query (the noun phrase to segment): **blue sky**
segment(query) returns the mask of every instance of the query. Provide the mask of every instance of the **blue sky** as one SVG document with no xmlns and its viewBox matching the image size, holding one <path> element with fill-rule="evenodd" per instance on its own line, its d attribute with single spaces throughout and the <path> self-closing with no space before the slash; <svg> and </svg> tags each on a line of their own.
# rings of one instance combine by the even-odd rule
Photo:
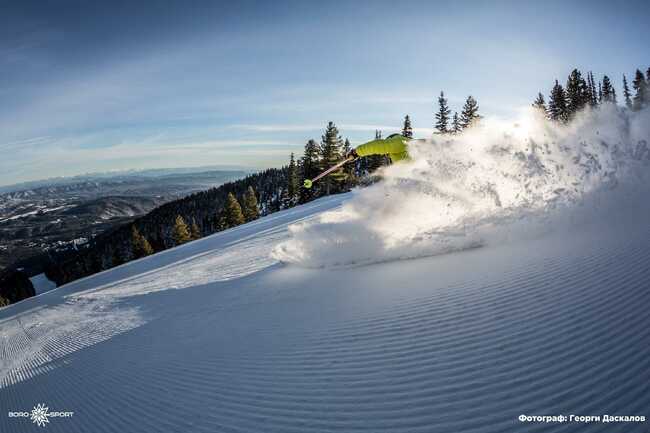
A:
<svg viewBox="0 0 650 433">
<path fill-rule="evenodd" d="M 260 167 L 283 165 L 291 151 L 299 152 L 308 138 L 319 139 L 326 121 L 333 120 L 354 145 L 372 137 L 376 128 L 388 133 L 397 131 L 405 114 L 410 114 L 419 137 L 431 133 L 436 96 L 444 89 L 453 108 L 458 110 L 469 93 L 477 98 L 483 115 L 507 117 L 533 100 L 539 90 L 547 93 L 555 77 L 563 81 L 573 67 L 609 75 L 620 89 L 622 74 L 650 66 L 647 47 L 650 4 L 640 1 L 538 1 L 428 1 L 268 2 L 168 1 L 56 2 L 18 0 L 0 5 L 0 153 L 0 184 L 106 170 L 213 165 Z"/>
</svg>

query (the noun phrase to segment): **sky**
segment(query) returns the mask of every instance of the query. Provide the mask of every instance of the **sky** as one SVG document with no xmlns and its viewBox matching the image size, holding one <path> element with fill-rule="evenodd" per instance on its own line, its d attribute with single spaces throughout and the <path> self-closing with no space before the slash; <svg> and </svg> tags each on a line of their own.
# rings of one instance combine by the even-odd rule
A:
<svg viewBox="0 0 650 433">
<path fill-rule="evenodd" d="M 333 121 L 354 146 L 374 137 L 375 128 L 387 134 L 398 132 L 405 114 L 411 115 L 416 137 L 431 135 L 437 96 L 443 89 L 453 110 L 460 110 L 468 94 L 477 98 L 482 115 L 508 118 L 532 102 L 539 90 L 547 94 L 555 78 L 564 81 L 573 67 L 592 72 L 598 78 L 607 73 L 620 90 L 622 76 L 650 66 L 647 43 L 650 5 L 647 1 L 377 1 L 156 1 L 152 0 L 97 2 L 84 1 L 0 0 L 0 185 L 46 178 L 116 170 L 215 165 L 257 168 L 285 165 L 291 152 L 300 153 L 308 138 L 319 140 L 327 123 Z"/>
</svg>

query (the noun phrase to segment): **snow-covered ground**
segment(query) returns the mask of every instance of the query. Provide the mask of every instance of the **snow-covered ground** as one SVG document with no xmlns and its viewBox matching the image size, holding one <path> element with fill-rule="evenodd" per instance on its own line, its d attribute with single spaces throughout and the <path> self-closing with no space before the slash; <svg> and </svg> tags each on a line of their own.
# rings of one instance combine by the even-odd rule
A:
<svg viewBox="0 0 650 433">
<path fill-rule="evenodd" d="M 286 432 L 357 431 L 378 432 L 615 431 L 647 431 L 648 423 L 542 425 L 517 421 L 520 414 L 650 415 L 650 290 L 650 227 L 614 220 L 608 230 L 585 230 L 432 257 L 341 269 L 310 269 L 279 264 L 268 253 L 288 236 L 287 225 L 338 207 L 350 194 L 318 200 L 58 288 L 0 311 L 1 353 L 0 430 L 4 432 L 42 431 L 27 418 L 7 418 L 7 411 L 30 411 L 37 403 L 45 403 L 51 411 L 74 411 L 72 418 L 50 418 L 46 431 L 127 431 Z"/>
<path fill-rule="evenodd" d="M 504 133 L 489 127 L 452 139 L 422 143 L 412 163 L 391 166 L 380 183 L 352 193 L 320 199 L 90 277 L 0 310 L 0 432 L 42 431 L 27 418 L 7 416 L 44 404 L 52 411 L 73 411 L 71 418 L 51 418 L 45 429 L 55 432 L 494 432 L 513 431 L 648 432 L 650 421 L 602 423 L 603 416 L 650 416 L 650 229 L 648 119 L 601 111 L 565 127 L 525 125 Z M 534 423 L 519 420 L 520 415 L 599 416 L 602 422 Z"/>
<path fill-rule="evenodd" d="M 47 278 L 47 276 L 43 273 L 42 273 L 29 278 L 33 286 L 36 294 L 41 294 L 56 288 L 56 283 Z"/>
</svg>

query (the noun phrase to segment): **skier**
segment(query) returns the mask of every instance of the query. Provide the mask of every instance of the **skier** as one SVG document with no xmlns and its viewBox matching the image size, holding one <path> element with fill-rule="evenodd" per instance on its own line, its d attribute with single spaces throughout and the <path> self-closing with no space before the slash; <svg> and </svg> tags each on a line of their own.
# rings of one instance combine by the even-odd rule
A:
<svg viewBox="0 0 650 433">
<path fill-rule="evenodd" d="M 409 159 L 407 144 L 411 139 L 402 135 L 397 133 L 389 136 L 385 139 L 376 139 L 360 145 L 352 150 L 346 155 L 344 160 L 320 174 L 313 179 L 305 179 L 304 184 L 304 188 L 311 188 L 313 182 L 318 180 L 339 168 L 348 162 L 354 161 L 359 157 L 374 155 L 387 155 L 393 163 L 399 161 Z"/>
<path fill-rule="evenodd" d="M 384 139 L 376 139 L 358 146 L 350 151 L 346 157 L 347 159 L 373 155 L 388 155 L 393 163 L 401 160 L 408 159 L 408 155 L 407 144 L 410 139 L 399 134 L 393 134 Z"/>
</svg>

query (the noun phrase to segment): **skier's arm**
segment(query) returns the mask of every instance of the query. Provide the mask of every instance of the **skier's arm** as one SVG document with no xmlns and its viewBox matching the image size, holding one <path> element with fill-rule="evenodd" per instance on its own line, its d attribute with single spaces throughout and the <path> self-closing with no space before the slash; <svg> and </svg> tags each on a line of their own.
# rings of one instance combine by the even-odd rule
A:
<svg viewBox="0 0 650 433">
<path fill-rule="evenodd" d="M 381 155 L 403 154 L 407 152 L 407 148 L 406 143 L 408 139 L 402 136 L 397 136 L 393 137 L 390 137 L 386 139 L 377 139 L 358 146 L 355 151 L 358 156 Z"/>
</svg>

